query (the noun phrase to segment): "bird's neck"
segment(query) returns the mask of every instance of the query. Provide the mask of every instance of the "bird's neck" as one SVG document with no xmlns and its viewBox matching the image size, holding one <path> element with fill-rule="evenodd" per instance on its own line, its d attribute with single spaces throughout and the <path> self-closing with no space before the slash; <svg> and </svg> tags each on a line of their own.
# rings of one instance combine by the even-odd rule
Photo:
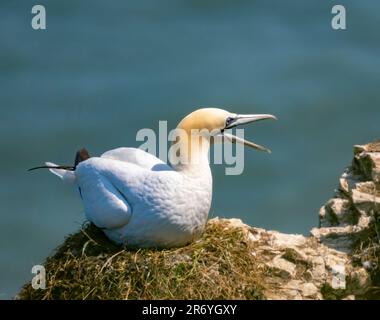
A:
<svg viewBox="0 0 380 320">
<path fill-rule="evenodd" d="M 199 175 L 210 174 L 209 157 L 210 142 L 208 138 L 199 134 L 195 134 L 186 130 L 180 130 L 177 134 L 177 139 L 170 148 L 169 155 L 169 160 L 173 168 L 177 171 L 182 172 L 188 175 L 195 176 Z"/>
</svg>

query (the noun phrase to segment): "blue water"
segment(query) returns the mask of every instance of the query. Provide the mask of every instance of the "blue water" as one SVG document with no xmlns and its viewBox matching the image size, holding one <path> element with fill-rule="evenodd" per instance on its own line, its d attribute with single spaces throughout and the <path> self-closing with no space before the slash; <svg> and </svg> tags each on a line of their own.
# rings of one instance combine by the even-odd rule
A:
<svg viewBox="0 0 380 320">
<path fill-rule="evenodd" d="M 118 146 L 139 146 L 134 137 L 140 128 L 158 128 L 158 120 L 168 120 L 171 128 L 185 115 L 200 106 L 216 106 L 240 113 L 271 113 L 278 116 L 278 122 L 263 122 L 247 127 L 246 137 L 272 148 L 272 155 L 246 150 L 244 175 L 225 177 L 223 165 L 213 166 L 215 185 L 211 216 L 237 217 L 252 225 L 289 232 L 307 233 L 310 228 L 318 224 L 318 209 L 332 194 L 343 168 L 350 163 L 353 145 L 380 138 L 380 1 L 339 1 L 347 9 L 347 31 L 334 31 L 331 27 L 331 1 L 212 0 L 162 1 L 38 1 L 47 8 L 47 31 L 35 31 L 30 27 L 32 1 L 1 0 L 0 5 L 0 131 L 1 137 L 0 178 L 0 299 L 10 298 L 16 294 L 22 284 L 31 280 L 31 267 L 41 262 L 68 234 L 78 229 L 84 219 L 79 195 L 47 172 L 26 173 L 26 169 L 47 160 L 71 164 L 76 150 L 85 145 L 93 156 Z"/>
</svg>

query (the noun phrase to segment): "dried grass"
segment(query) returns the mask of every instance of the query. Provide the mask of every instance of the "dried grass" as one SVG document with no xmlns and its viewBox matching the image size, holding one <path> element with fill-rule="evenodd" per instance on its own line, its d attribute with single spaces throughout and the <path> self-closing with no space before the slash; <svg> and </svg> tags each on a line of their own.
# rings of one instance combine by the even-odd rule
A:
<svg viewBox="0 0 380 320">
<path fill-rule="evenodd" d="M 247 241 L 241 228 L 231 227 L 222 222 L 213 222 L 208 224 L 201 239 L 185 247 L 167 250 L 146 249 L 132 250 L 115 246 L 110 242 L 98 228 L 91 224 L 86 224 L 79 232 L 68 237 L 63 245 L 59 247 L 54 255 L 48 258 L 45 264 L 47 278 L 45 290 L 34 290 L 30 284 L 25 285 L 17 297 L 21 299 L 259 299 L 263 299 L 262 268 L 253 255 L 254 248 L 252 243 Z"/>
</svg>

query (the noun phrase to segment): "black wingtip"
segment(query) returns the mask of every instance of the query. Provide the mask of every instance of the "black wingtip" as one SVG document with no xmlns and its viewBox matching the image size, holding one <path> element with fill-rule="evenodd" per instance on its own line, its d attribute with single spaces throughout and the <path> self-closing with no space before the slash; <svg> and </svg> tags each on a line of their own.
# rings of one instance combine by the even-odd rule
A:
<svg viewBox="0 0 380 320">
<path fill-rule="evenodd" d="M 48 166 L 44 165 L 46 166 L 40 166 L 31 168 L 27 170 L 28 172 L 31 171 L 39 169 L 60 169 L 72 171 L 74 170 L 74 167 L 70 166 Z"/>
<path fill-rule="evenodd" d="M 74 163 L 74 167 L 76 167 L 79 163 L 84 161 L 90 158 L 90 156 L 88 152 L 85 148 L 81 148 L 76 154 Z"/>
<path fill-rule="evenodd" d="M 88 152 L 85 148 L 81 148 L 76 154 L 75 159 L 74 166 L 58 165 L 60 166 L 46 166 L 48 165 L 34 167 L 27 170 L 28 172 L 31 171 L 39 169 L 60 169 L 72 171 L 75 171 L 77 165 L 82 162 L 90 158 L 90 156 Z"/>
</svg>

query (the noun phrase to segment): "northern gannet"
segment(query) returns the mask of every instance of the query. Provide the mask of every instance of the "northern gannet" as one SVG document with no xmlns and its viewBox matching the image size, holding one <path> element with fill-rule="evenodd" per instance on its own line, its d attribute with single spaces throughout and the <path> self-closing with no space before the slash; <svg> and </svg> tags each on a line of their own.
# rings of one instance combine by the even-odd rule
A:
<svg viewBox="0 0 380 320">
<path fill-rule="evenodd" d="M 86 218 L 104 231 L 110 240 L 116 243 L 136 247 L 157 247 L 166 248 L 186 245 L 200 236 L 206 224 L 212 200 L 212 177 L 209 164 L 208 153 L 212 137 L 224 137 L 235 143 L 240 143 L 262 151 L 270 151 L 264 147 L 225 132 L 225 130 L 244 124 L 265 119 L 276 119 L 273 115 L 267 114 L 240 115 L 216 108 L 203 108 L 195 111 L 185 117 L 177 126 L 178 131 L 177 148 L 169 154 L 170 165 L 165 163 L 154 156 L 140 149 L 132 148 L 118 148 L 105 152 L 99 157 L 90 157 L 85 149 L 78 151 L 74 167 L 60 166 L 47 161 L 45 167 L 62 179 L 71 183 L 79 190 L 83 203 Z M 187 161 L 171 161 L 177 156 Z"/>
</svg>

